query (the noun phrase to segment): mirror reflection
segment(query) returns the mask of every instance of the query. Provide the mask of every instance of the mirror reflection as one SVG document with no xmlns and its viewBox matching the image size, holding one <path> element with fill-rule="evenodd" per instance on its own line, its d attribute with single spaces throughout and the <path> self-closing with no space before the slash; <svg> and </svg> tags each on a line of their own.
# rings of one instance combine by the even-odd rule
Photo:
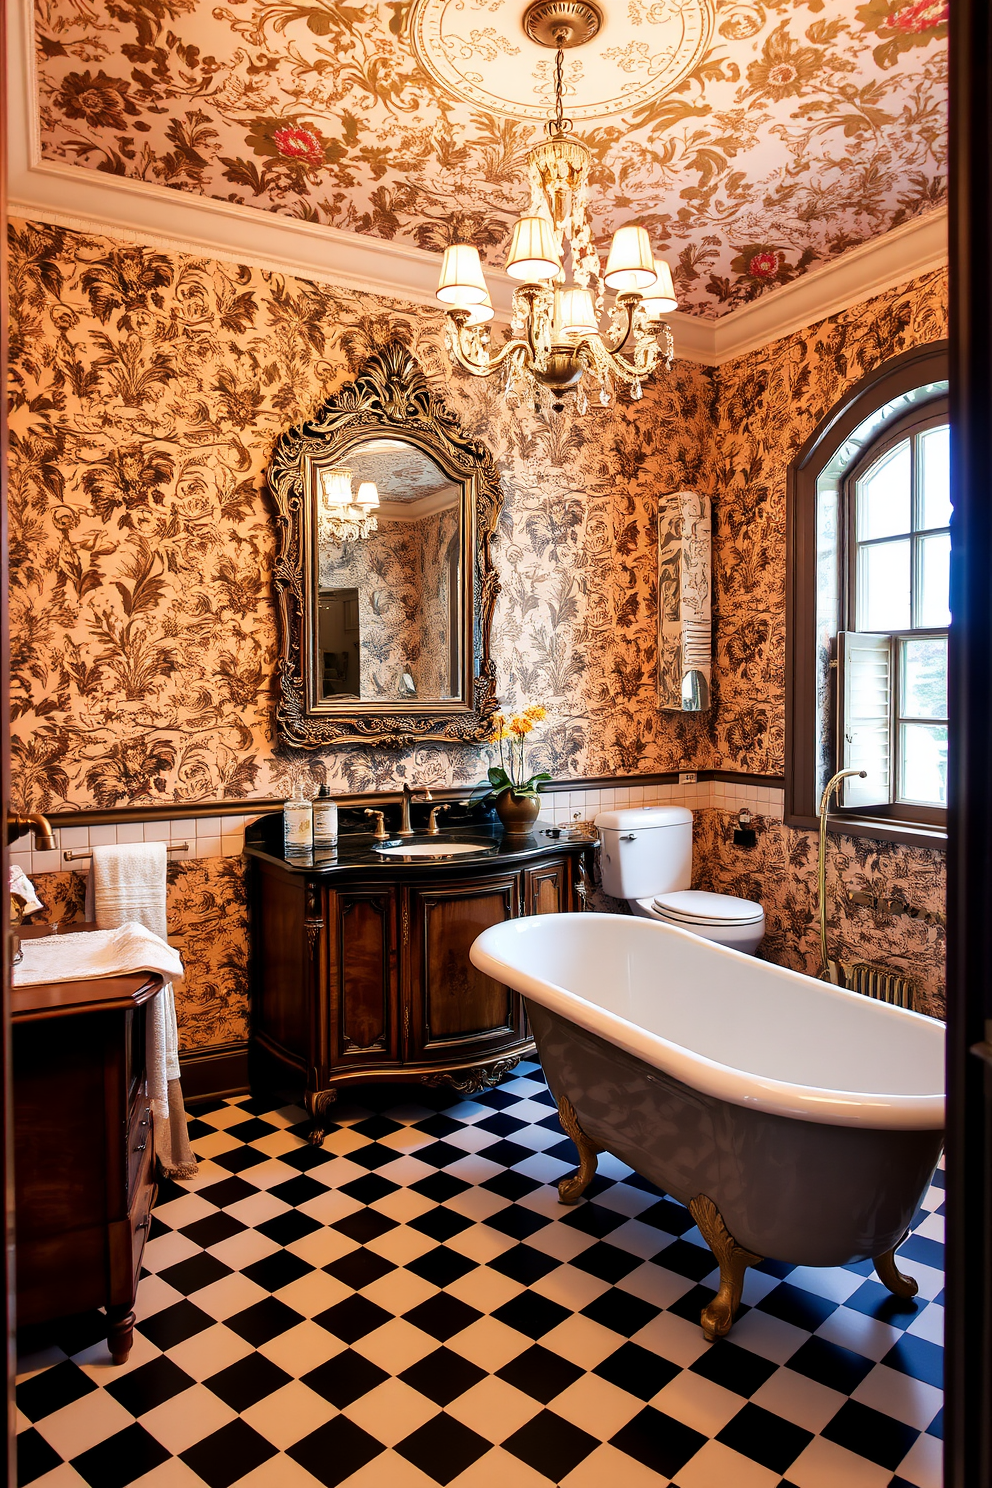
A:
<svg viewBox="0 0 992 1488">
<path fill-rule="evenodd" d="M 315 642 L 319 700 L 459 700 L 461 693 L 461 631 L 462 491 L 421 448 L 398 439 L 378 437 L 351 449 L 341 462 L 314 464 L 318 578 Z"/>
</svg>

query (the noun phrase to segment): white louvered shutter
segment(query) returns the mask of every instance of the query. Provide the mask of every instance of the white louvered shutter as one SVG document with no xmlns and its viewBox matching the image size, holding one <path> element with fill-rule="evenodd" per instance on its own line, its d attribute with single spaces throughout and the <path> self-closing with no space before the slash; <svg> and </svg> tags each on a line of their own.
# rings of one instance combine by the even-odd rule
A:
<svg viewBox="0 0 992 1488">
<path fill-rule="evenodd" d="M 841 783 L 839 798 L 841 806 L 851 809 L 866 809 L 890 804 L 893 790 L 892 769 L 892 728 L 894 671 L 892 639 L 886 635 L 843 631 L 838 634 L 838 768 L 866 770 L 866 779 L 849 778 Z"/>
</svg>

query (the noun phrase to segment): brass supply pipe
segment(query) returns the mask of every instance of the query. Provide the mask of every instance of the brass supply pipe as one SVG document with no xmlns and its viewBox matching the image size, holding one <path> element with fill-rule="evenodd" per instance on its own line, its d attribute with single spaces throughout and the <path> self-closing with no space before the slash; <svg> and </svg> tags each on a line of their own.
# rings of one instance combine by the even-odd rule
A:
<svg viewBox="0 0 992 1488">
<path fill-rule="evenodd" d="M 831 980 L 827 942 L 826 905 L 826 847 L 827 825 L 830 798 L 841 781 L 848 777 L 855 776 L 866 779 L 867 772 L 863 770 L 847 769 L 835 773 L 828 782 L 822 794 L 819 807 L 818 889 L 821 955 L 821 969 L 818 977 L 823 980 Z"/>
<path fill-rule="evenodd" d="M 7 837 L 8 845 L 29 831 L 33 830 L 35 849 L 39 851 L 56 851 L 57 845 L 52 827 L 46 817 L 38 812 L 23 814 L 8 812 L 7 819 Z"/>
</svg>

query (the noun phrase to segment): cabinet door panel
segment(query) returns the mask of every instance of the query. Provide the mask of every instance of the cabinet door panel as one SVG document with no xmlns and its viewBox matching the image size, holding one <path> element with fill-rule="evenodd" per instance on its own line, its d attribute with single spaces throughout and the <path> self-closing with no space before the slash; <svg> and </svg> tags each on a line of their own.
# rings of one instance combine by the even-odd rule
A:
<svg viewBox="0 0 992 1488">
<path fill-rule="evenodd" d="M 414 920 L 417 927 L 417 961 L 423 989 L 421 1038 L 423 1049 L 500 1039 L 516 1032 L 520 1014 L 518 1000 L 508 988 L 477 970 L 468 958 L 471 944 L 484 929 L 514 917 L 519 911 L 519 884 L 516 875 L 490 880 L 485 886 L 455 885 L 413 892 Z"/>
<path fill-rule="evenodd" d="M 525 889 L 527 913 L 531 915 L 562 912 L 569 908 L 567 876 L 568 868 L 566 860 L 557 860 L 525 871 Z"/>
<path fill-rule="evenodd" d="M 338 894 L 338 977 L 339 995 L 337 1049 L 338 1056 L 389 1055 L 391 1042 L 393 966 L 391 925 L 392 895 L 376 892 Z"/>
</svg>

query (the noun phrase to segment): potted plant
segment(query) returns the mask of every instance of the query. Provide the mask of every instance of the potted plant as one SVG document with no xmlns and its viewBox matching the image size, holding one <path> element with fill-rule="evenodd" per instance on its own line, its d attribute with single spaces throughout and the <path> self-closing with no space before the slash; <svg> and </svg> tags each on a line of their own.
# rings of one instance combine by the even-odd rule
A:
<svg viewBox="0 0 992 1488">
<path fill-rule="evenodd" d="M 488 775 L 491 790 L 487 798 L 493 801 L 506 835 L 527 835 L 540 812 L 539 784 L 552 778 L 548 772 L 542 771 L 526 776 L 526 740 L 536 724 L 548 716 L 545 708 L 535 705 L 509 718 L 500 713 L 494 714 L 491 741 L 499 743 L 500 765 L 489 768 Z"/>
</svg>

